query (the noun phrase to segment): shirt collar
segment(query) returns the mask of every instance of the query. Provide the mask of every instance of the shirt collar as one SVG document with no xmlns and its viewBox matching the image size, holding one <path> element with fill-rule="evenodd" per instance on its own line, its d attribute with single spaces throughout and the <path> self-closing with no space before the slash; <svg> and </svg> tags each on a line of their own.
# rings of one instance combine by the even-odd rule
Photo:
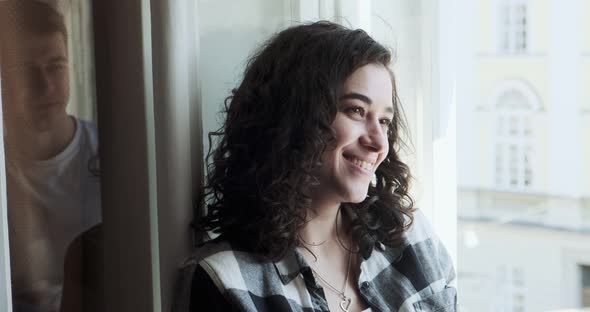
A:
<svg viewBox="0 0 590 312">
<path fill-rule="evenodd" d="M 285 285 L 289 283 L 296 277 L 304 271 L 309 269 L 309 266 L 303 257 L 296 249 L 292 249 L 285 254 L 279 261 L 273 263 L 281 281 Z"/>
<path fill-rule="evenodd" d="M 300 274 L 306 275 L 304 271 L 310 270 L 310 268 L 303 256 L 295 248 L 287 252 L 280 260 L 273 263 L 281 281 L 285 285 L 289 283 Z M 368 259 L 361 259 L 361 268 L 371 268 L 380 266 L 378 261 L 385 261 L 380 257 L 376 257 L 375 252 L 380 254 L 387 249 L 382 243 L 377 243 L 371 255 Z M 389 252 L 393 254 L 393 262 L 397 262 L 400 260 L 403 249 L 409 244 L 405 241 L 399 248 L 389 248 Z"/>
</svg>

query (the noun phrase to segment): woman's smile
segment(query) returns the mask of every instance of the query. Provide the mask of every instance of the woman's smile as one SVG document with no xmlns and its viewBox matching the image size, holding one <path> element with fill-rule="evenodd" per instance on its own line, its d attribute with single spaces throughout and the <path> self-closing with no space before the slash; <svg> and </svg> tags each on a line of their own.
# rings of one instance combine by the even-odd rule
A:
<svg viewBox="0 0 590 312">
<path fill-rule="evenodd" d="M 353 168 L 359 172 L 368 176 L 371 177 L 374 171 L 374 164 L 375 163 L 362 160 L 353 156 L 348 156 L 344 155 L 343 157 L 348 164 Z"/>
</svg>

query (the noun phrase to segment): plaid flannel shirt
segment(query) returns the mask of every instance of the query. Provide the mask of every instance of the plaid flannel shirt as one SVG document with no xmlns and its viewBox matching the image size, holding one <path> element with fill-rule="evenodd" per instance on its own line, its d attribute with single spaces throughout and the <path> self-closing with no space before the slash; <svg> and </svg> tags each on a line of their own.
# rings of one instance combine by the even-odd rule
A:
<svg viewBox="0 0 590 312">
<path fill-rule="evenodd" d="M 278 262 L 264 261 L 248 252 L 236 250 L 226 241 L 211 241 L 200 248 L 184 264 L 174 312 L 214 311 L 329 311 L 322 287 L 315 279 L 308 264 L 297 250 L 290 252 Z M 358 288 L 361 296 L 373 311 L 434 311 L 441 312 L 457 310 L 455 280 L 455 274 L 450 257 L 421 212 L 416 210 L 414 223 L 408 232 L 404 233 L 404 244 L 397 248 L 391 248 L 378 243 L 369 258 L 361 262 L 358 279 Z"/>
</svg>

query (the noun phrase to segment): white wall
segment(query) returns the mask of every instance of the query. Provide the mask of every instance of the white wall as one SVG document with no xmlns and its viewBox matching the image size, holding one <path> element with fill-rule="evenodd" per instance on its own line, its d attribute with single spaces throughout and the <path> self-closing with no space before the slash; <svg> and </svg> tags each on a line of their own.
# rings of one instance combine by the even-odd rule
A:
<svg viewBox="0 0 590 312">
<path fill-rule="evenodd" d="M 549 159 L 548 163 L 549 181 L 547 192 L 553 195 L 579 197 L 582 193 L 581 165 L 582 159 L 581 141 L 582 136 L 580 122 L 579 110 L 581 81 L 582 76 L 579 71 L 581 67 L 580 51 L 582 47 L 577 37 L 570 34 L 577 34 L 581 26 L 581 2 L 577 0 L 559 1 L 550 1 L 550 31 L 548 35 L 550 39 L 549 57 L 550 79 L 550 91 L 548 107 L 549 133 Z"/>
<path fill-rule="evenodd" d="M 459 227 L 459 263 L 460 267 L 459 276 L 461 291 L 461 304 L 466 312 L 502 311 L 497 308 L 512 299 L 508 297 L 513 286 L 508 281 L 503 282 L 498 276 L 499 267 L 504 266 L 509 271 L 515 268 L 523 270 L 524 278 L 525 311 L 535 312 L 580 307 L 581 287 L 578 266 L 590 264 L 590 246 L 587 234 L 489 222 L 473 222 L 461 221 Z"/>
</svg>

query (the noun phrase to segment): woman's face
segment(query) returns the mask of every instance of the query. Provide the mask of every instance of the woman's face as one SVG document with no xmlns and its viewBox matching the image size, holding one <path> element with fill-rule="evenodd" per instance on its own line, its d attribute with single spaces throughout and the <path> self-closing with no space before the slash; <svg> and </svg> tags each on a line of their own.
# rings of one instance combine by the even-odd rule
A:
<svg viewBox="0 0 590 312">
<path fill-rule="evenodd" d="M 389 149 L 387 133 L 394 114 L 392 96 L 392 82 L 389 72 L 384 66 L 377 64 L 370 64 L 359 68 L 346 80 L 339 95 L 338 108 L 335 119 L 331 125 L 335 132 L 335 143 L 322 156 L 322 166 L 319 174 L 320 186 L 316 194 L 326 200 L 332 201 L 358 203 L 363 201 L 366 197 L 369 185 L 376 169 L 386 157 Z"/>
</svg>

